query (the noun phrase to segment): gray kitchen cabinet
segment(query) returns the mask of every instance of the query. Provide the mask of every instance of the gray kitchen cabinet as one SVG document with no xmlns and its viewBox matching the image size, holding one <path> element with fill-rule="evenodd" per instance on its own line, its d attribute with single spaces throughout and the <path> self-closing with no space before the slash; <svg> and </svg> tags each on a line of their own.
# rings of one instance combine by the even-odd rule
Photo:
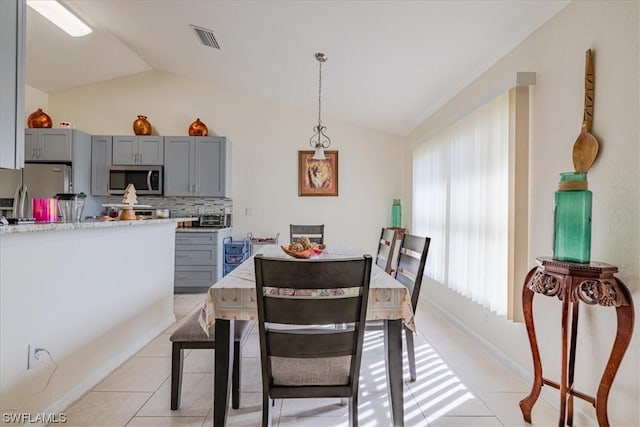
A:
<svg viewBox="0 0 640 427">
<path fill-rule="evenodd" d="M 26 17 L 26 3 L 22 0 L 1 0 L 0 5 L 0 65 L 0 168 L 18 169 L 24 166 L 24 124 L 25 112 L 24 101 L 25 39 Z"/>
<path fill-rule="evenodd" d="M 72 147 L 75 130 L 71 129 L 35 128 L 27 128 L 24 133 L 25 135 L 25 161 L 34 162 L 68 162 L 72 161 Z"/>
<path fill-rule="evenodd" d="M 113 136 L 112 143 L 113 154 L 112 155 L 112 165 L 163 165 L 164 161 L 164 138 L 161 136 Z"/>
<path fill-rule="evenodd" d="M 224 255 L 223 242 L 224 237 L 231 236 L 232 230 L 228 228 L 219 230 L 211 229 L 204 229 L 196 231 L 183 231 L 177 230 L 175 248 L 175 272 L 174 289 L 175 293 L 203 293 L 223 276 Z"/>
<path fill-rule="evenodd" d="M 109 178 L 109 168 L 112 163 L 112 136 L 105 136 L 93 135 L 91 142 L 91 194 L 95 196 L 104 196 L 109 194 L 108 190 Z"/>
<path fill-rule="evenodd" d="M 164 192 L 166 196 L 231 197 L 231 142 L 225 137 L 211 137 L 165 136 Z"/>
</svg>

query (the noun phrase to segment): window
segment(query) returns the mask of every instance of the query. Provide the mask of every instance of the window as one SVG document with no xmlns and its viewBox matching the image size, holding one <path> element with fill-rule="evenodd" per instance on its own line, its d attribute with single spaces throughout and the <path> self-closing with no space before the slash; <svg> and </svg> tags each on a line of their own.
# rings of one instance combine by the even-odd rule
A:
<svg viewBox="0 0 640 427">
<path fill-rule="evenodd" d="M 510 185 L 510 165 L 512 161 L 510 153 L 510 94 L 505 93 L 457 122 L 413 150 L 413 228 L 417 234 L 430 236 L 432 240 L 426 271 L 428 276 L 500 315 L 506 315 L 509 310 L 510 247 L 510 191 L 514 187 Z"/>
</svg>

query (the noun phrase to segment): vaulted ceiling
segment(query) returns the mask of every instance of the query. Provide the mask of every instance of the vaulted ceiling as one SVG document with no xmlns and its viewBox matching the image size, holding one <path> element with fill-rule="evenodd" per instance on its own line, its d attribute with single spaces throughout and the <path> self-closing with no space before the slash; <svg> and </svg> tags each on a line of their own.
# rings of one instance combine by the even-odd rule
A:
<svg viewBox="0 0 640 427">
<path fill-rule="evenodd" d="M 322 115 L 403 136 L 568 4 L 566 0 L 432 1 L 307 1 L 129 0 L 69 0 L 60 1 L 93 28 L 93 33 L 81 38 L 72 38 L 28 7 L 27 17 L 26 83 L 50 94 L 93 83 L 150 70 L 165 72 L 265 98 L 275 102 L 311 111 L 318 111 L 318 65 L 314 52 L 325 52 L 329 59 L 323 66 Z M 203 45 L 189 25 L 211 29 L 220 46 L 219 50 Z"/>
</svg>

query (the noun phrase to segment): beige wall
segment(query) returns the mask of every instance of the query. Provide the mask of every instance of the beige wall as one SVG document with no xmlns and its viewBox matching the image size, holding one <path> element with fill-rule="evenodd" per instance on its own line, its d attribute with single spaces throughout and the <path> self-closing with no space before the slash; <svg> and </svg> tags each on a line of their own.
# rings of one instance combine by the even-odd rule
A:
<svg viewBox="0 0 640 427">
<path fill-rule="evenodd" d="M 165 223 L 131 227 L 107 227 L 84 229 L 0 234 L 0 372 L 0 409 L 2 413 L 57 413 L 62 411 L 143 347 L 175 321 L 173 310 L 174 243 L 175 223 Z M 42 354 L 42 360 L 27 371 L 27 349 L 29 345 L 46 349 L 50 354 Z M 123 254 L 119 257 L 109 258 L 103 254 Z M 3 418 L 0 424 L 10 424 Z M 107 261 L 118 258 L 118 263 Z"/>
<path fill-rule="evenodd" d="M 25 127 L 27 126 L 26 123 L 28 116 L 39 108 L 41 108 L 45 113 L 49 114 L 49 99 L 48 94 L 37 89 L 27 85 L 25 88 Z M 58 127 L 60 123 L 53 122 L 53 127 Z"/>
<path fill-rule="evenodd" d="M 582 117 L 584 86 L 584 61 L 586 49 L 593 48 L 595 65 L 595 98 L 593 132 L 601 142 L 601 152 L 588 177 L 593 199 L 592 259 L 620 266 L 619 276 L 629 287 L 637 304 L 640 303 L 640 260 L 639 233 L 640 181 L 638 172 L 640 132 L 639 127 L 639 2 L 578 1 L 572 3 L 491 68 L 440 110 L 423 122 L 407 139 L 405 187 L 410 195 L 411 171 L 411 147 L 425 140 L 428 135 L 467 108 L 489 97 L 518 71 L 536 71 L 538 84 L 532 89 L 530 156 L 530 235 L 528 264 L 533 267 L 536 256 L 551 256 L 553 229 L 553 198 L 560 172 L 572 170 L 572 146 L 579 133 Z M 439 285 L 424 286 L 427 295 L 470 331 L 480 337 L 513 368 L 525 375 L 531 375 L 532 363 L 524 326 L 496 316 L 484 316 L 480 307 Z M 578 342 L 576 389 L 594 395 L 609 353 L 616 325 L 614 309 L 583 307 Z M 613 385 L 608 405 L 611 426 L 640 426 L 638 408 L 640 403 L 639 330 L 635 336 Z M 559 379 L 559 337 L 560 305 L 556 299 L 537 297 L 534 309 L 546 377 Z M 591 406 L 580 403 L 580 408 L 592 419 L 596 416 Z M 549 392 L 553 403 L 558 403 L 557 392 Z M 520 290 L 522 278 L 515 284 Z"/>
<path fill-rule="evenodd" d="M 327 117 L 323 118 L 333 142 L 331 148 L 339 151 L 339 197 L 298 197 L 298 150 L 310 149 L 308 142 L 317 119 L 316 113 L 299 111 L 243 94 L 161 73 L 148 72 L 49 96 L 50 114 L 55 124 L 66 119 L 77 128 L 92 134 L 132 134 L 132 124 L 138 114 L 147 115 L 154 128 L 154 135 L 186 135 L 191 122 L 199 118 L 208 126 L 210 133 L 229 137 L 233 144 L 232 186 L 234 210 L 234 237 L 244 237 L 249 230 L 255 235 L 272 235 L 280 231 L 283 241 L 288 239 L 289 223 L 324 223 L 327 242 L 349 243 L 369 252 L 375 251 L 380 227 L 389 224 L 392 199 L 401 196 L 400 160 L 403 140 L 399 137 L 362 128 Z M 253 209 L 253 215 L 245 215 L 247 209 Z M 311 109 L 315 100 L 309 99 Z"/>
</svg>

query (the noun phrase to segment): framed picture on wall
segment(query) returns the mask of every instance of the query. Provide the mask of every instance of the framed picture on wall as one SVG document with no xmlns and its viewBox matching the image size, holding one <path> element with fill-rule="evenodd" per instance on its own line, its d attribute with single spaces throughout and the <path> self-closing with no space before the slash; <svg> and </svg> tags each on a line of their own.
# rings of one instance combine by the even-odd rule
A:
<svg viewBox="0 0 640 427">
<path fill-rule="evenodd" d="M 338 196 L 338 151 L 325 151 L 326 160 L 313 160 L 314 151 L 298 151 L 299 175 L 299 196 Z"/>
</svg>

